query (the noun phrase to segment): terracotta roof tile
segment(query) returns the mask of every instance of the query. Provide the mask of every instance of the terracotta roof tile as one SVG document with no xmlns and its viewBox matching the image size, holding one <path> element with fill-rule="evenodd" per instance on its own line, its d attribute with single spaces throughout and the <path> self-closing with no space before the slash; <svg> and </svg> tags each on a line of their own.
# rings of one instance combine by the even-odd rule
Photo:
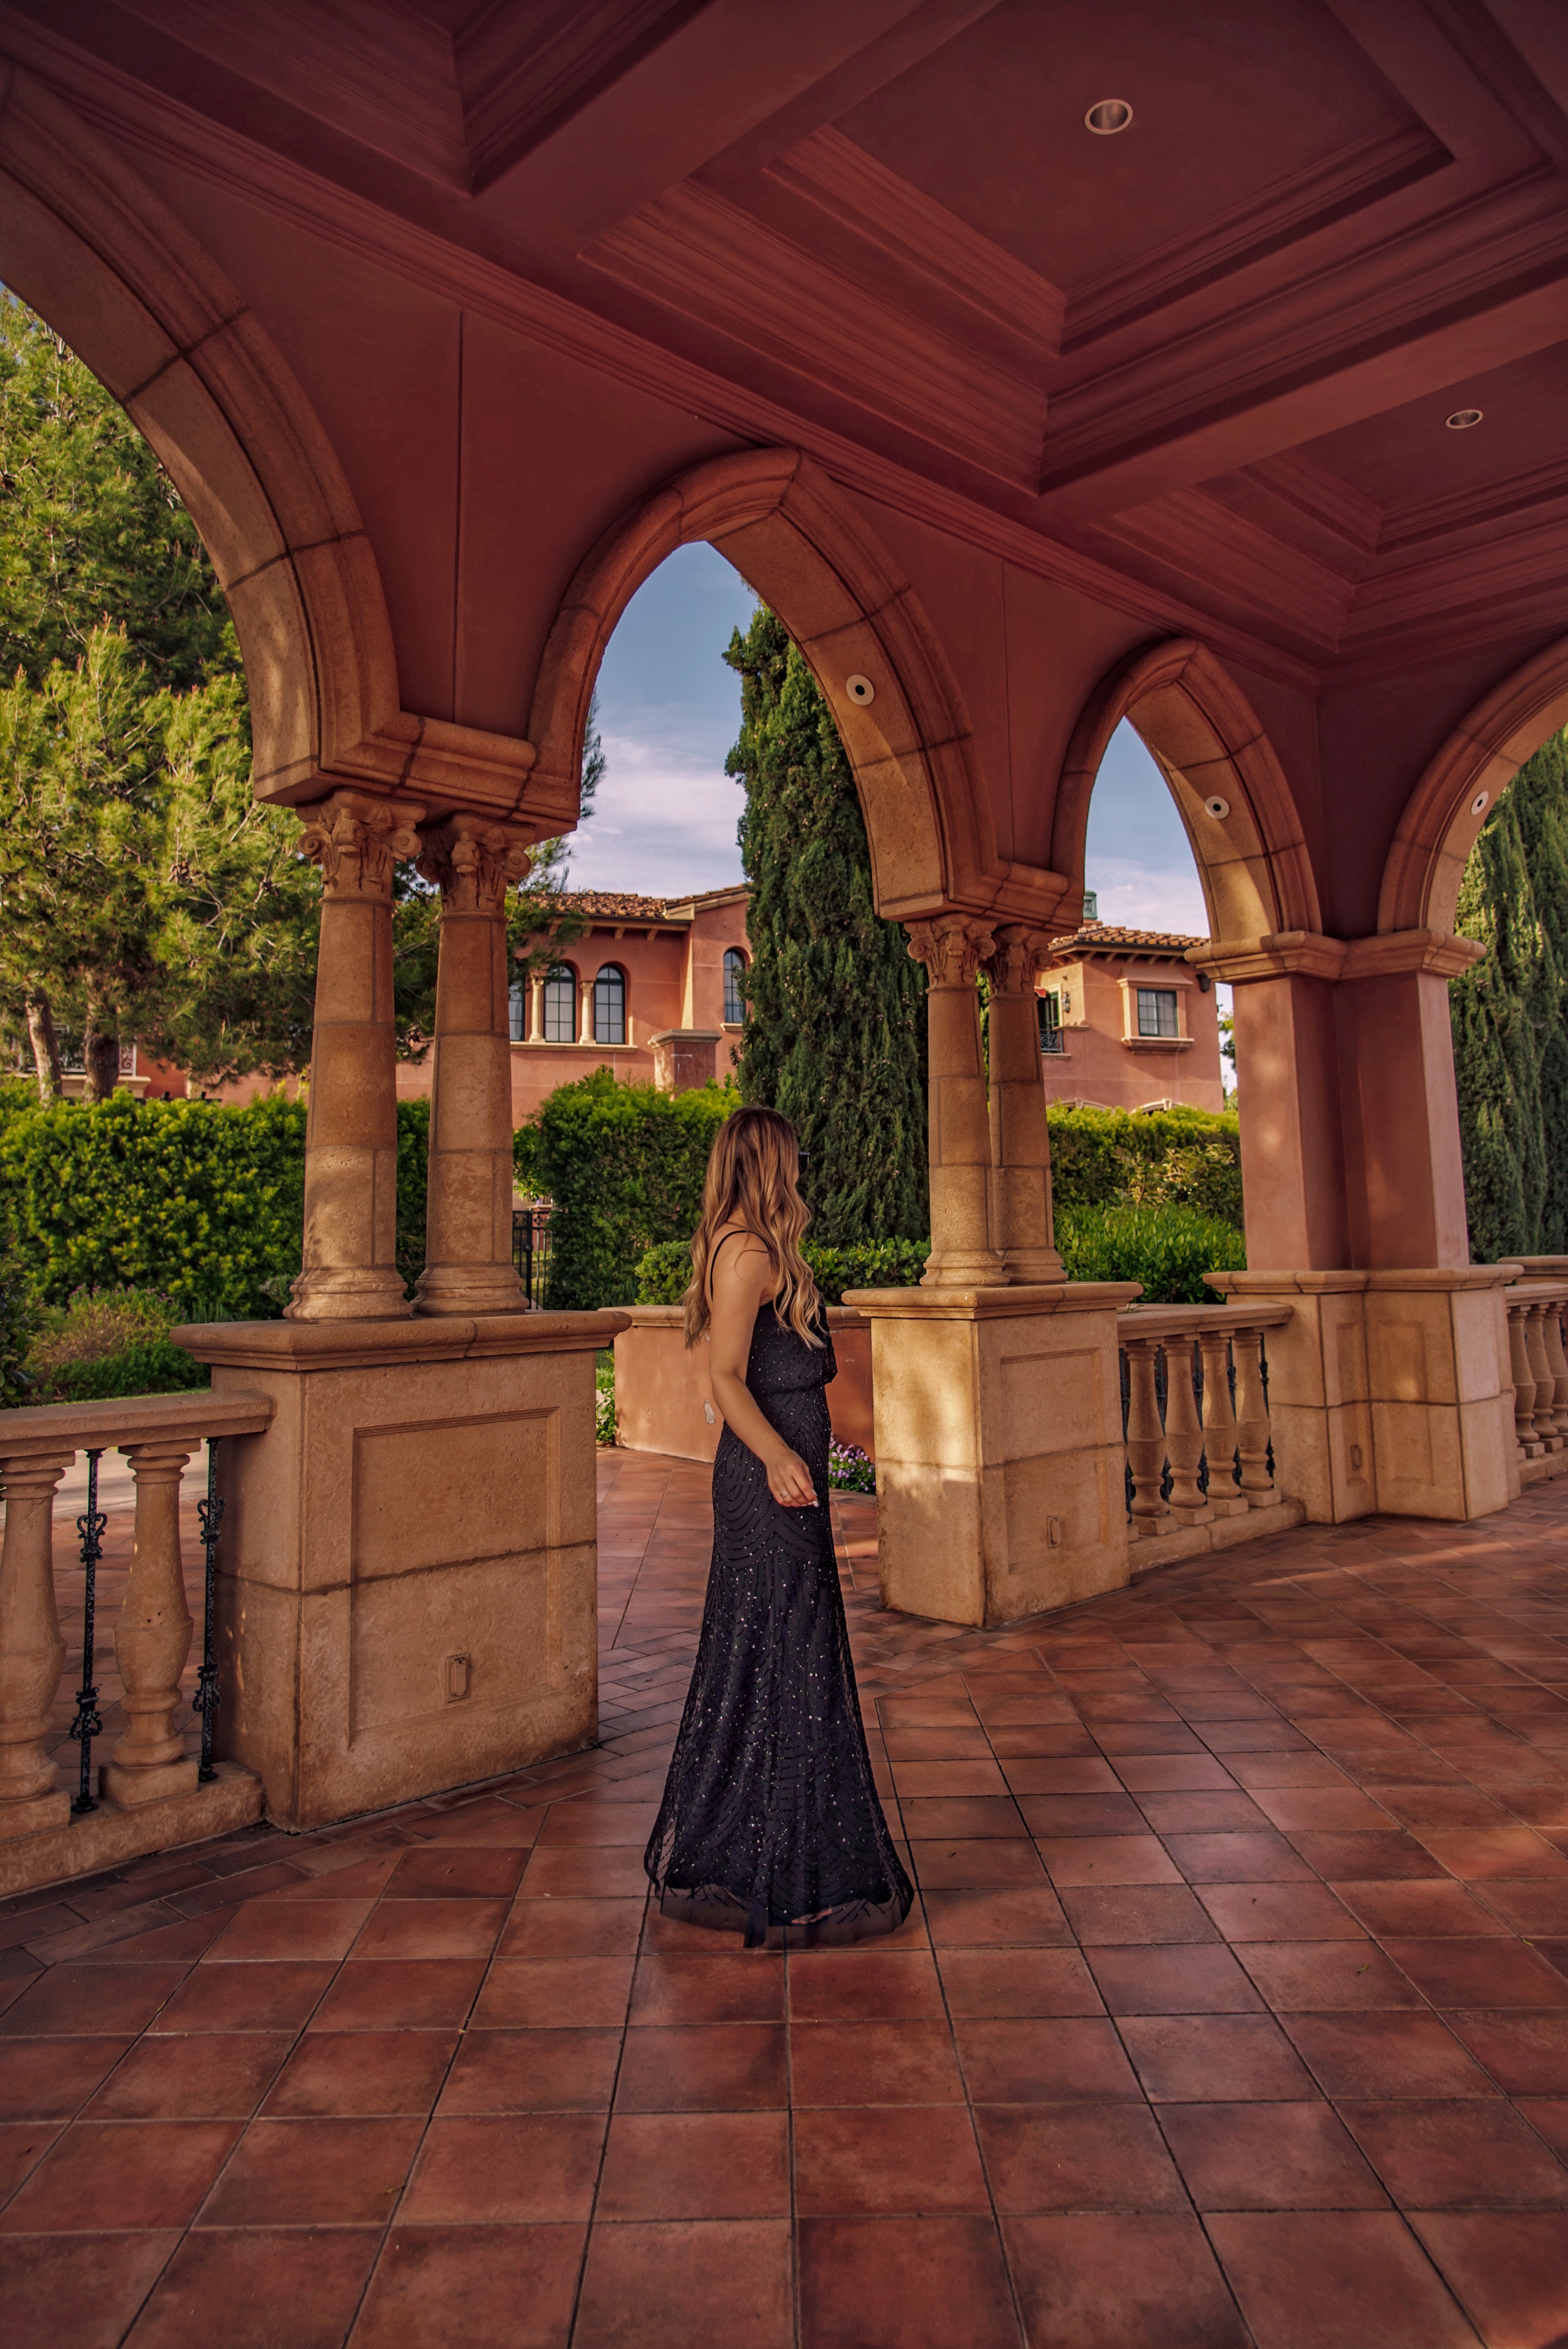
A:
<svg viewBox="0 0 1568 2349">
<path fill-rule="evenodd" d="M 1201 937 L 1188 935 L 1133 929 L 1100 923 L 1086 923 L 1076 932 L 1054 942 L 1052 952 L 1058 957 L 1075 947 L 1156 947 L 1184 949 L 1205 943 Z"/>
</svg>

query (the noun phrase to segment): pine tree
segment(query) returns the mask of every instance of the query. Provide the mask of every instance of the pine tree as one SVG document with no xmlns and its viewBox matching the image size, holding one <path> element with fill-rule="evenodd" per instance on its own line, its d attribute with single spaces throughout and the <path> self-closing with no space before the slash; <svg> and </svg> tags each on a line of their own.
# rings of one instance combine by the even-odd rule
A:
<svg viewBox="0 0 1568 2349">
<path fill-rule="evenodd" d="M 1476 1261 L 1500 1261 L 1516 1254 L 1559 1253 L 1568 1247 L 1568 751 L 1560 735 L 1523 766 L 1491 812 L 1467 864 L 1456 916 L 1457 929 L 1488 947 L 1487 957 L 1450 985 L 1450 999 L 1471 1253 Z"/>
<path fill-rule="evenodd" d="M 868 845 L 853 776 L 831 716 L 807 666 L 777 618 L 761 607 L 743 638 L 737 630 L 724 657 L 742 678 L 742 730 L 726 767 L 748 792 L 738 834 L 752 898 L 747 931 L 752 948 L 740 1065 L 742 1096 L 776 1107 L 794 1123 L 811 1164 L 805 1188 L 814 1211 L 813 1238 L 836 1247 L 887 1237 L 919 1238 L 928 1232 L 925 974 L 908 956 L 906 933 L 875 911 Z"/>
</svg>

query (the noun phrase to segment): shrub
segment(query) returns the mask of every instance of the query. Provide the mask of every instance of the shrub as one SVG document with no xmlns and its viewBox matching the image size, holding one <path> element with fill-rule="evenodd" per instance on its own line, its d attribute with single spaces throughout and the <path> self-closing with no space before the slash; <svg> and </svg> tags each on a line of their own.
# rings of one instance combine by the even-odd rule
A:
<svg viewBox="0 0 1568 2349">
<path fill-rule="evenodd" d="M 275 1093 L 241 1108 L 189 1101 L 144 1102 L 119 1092 L 104 1103 L 64 1102 L 45 1110 L 0 1101 L 0 1235 L 18 1279 L 25 1278 L 38 1302 L 63 1308 L 79 1288 L 152 1290 L 170 1303 L 173 1319 L 276 1319 L 301 1263 L 306 1108 Z M 421 1099 L 398 1104 L 398 1257 L 406 1279 L 422 1268 L 429 1102 Z"/>
<path fill-rule="evenodd" d="M 1120 1148 L 1114 1154 L 1125 1170 L 1119 1204 L 1158 1206 L 1185 1205 L 1241 1230 L 1243 1222 L 1241 1175 L 1239 1156 L 1223 1143 L 1211 1143 L 1171 1147 L 1158 1159 L 1149 1160 Z"/>
<path fill-rule="evenodd" d="M 829 1448 L 827 1482 L 831 1489 L 858 1493 L 874 1494 L 876 1490 L 875 1466 L 864 1451 L 857 1445 L 832 1442 Z"/>
<path fill-rule="evenodd" d="M 517 1138 L 514 1157 L 520 1179 L 552 1198 L 551 1256 L 545 1302 L 550 1309 L 592 1309 L 634 1301 L 639 1261 L 654 1245 L 691 1233 L 697 1220 L 709 1152 L 717 1127 L 740 1103 L 733 1088 L 711 1085 L 671 1096 L 649 1086 L 618 1082 L 603 1069 L 554 1092 Z"/>
<path fill-rule="evenodd" d="M 1166 1183 L 1161 1204 L 1189 1202 L 1241 1225 L 1239 1122 L 1235 1112 L 1214 1113 L 1189 1108 L 1140 1112 L 1054 1106 L 1048 1111 L 1054 1201 L 1061 1209 L 1132 1202 L 1129 1186 L 1140 1190 L 1146 1178 Z M 1224 1191 L 1216 1153 L 1225 1152 L 1236 1169 L 1233 1190 Z M 1199 1155 L 1209 1172 L 1199 1177 L 1192 1164 L 1193 1153 Z M 1170 1161 L 1163 1178 L 1154 1171 Z"/>
<path fill-rule="evenodd" d="M 1241 1235 L 1228 1223 L 1188 1206 L 1069 1206 L 1057 1210 L 1055 1234 L 1068 1279 L 1086 1281 L 1137 1280 L 1142 1284 L 1147 1302 L 1208 1302 L 1212 1295 L 1200 1278 L 1205 1271 L 1245 1268 L 1245 1248 Z"/>
<path fill-rule="evenodd" d="M 180 1317 L 171 1301 L 151 1291 L 132 1289 L 105 1291 L 81 1289 L 66 1308 L 46 1312 L 26 1360 L 26 1372 L 35 1384 L 26 1400 L 41 1402 L 91 1401 L 149 1393 L 196 1391 L 210 1384 L 209 1369 L 170 1342 L 167 1333 Z"/>
<path fill-rule="evenodd" d="M 614 1367 L 612 1363 L 596 1365 L 596 1443 L 600 1445 L 614 1445 L 617 1439 L 617 1428 Z"/>
<path fill-rule="evenodd" d="M 826 1302 L 840 1305 L 846 1289 L 916 1285 L 920 1280 L 930 1248 L 929 1241 L 884 1240 L 845 1248 L 818 1247 L 808 1239 L 802 1249 Z M 691 1247 L 688 1239 L 662 1243 L 648 1251 L 636 1266 L 638 1304 L 680 1304 L 691 1277 Z"/>
<path fill-rule="evenodd" d="M 26 1296 L 8 1276 L 5 1286 L 0 1288 L 0 1408 L 15 1407 L 39 1400 L 26 1367 L 26 1357 L 34 1333 L 35 1317 Z"/>
</svg>

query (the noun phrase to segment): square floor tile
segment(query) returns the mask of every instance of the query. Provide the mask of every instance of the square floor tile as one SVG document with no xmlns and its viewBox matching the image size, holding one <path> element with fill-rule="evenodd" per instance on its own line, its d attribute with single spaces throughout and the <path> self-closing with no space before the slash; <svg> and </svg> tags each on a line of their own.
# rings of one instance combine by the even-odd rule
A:
<svg viewBox="0 0 1568 2349">
<path fill-rule="evenodd" d="M 1249 1833 L 1172 1834 L 1165 1838 L 1166 1847 L 1185 1878 L 1196 1884 L 1272 1882 L 1311 1879 L 1314 1870 L 1284 1837 L 1272 1830 Z"/>
<path fill-rule="evenodd" d="M 1560 2339 L 1568 2305 L 1568 2229 L 1556 2210 L 1500 2214 L 1416 2214 L 1410 2222 L 1490 2349 L 1534 2349 Z"/>
<path fill-rule="evenodd" d="M 1084 2103 L 1056 2106 L 978 2106 L 974 2115 L 997 2211 L 1185 2210 L 1188 2201 L 1153 2115 L 1144 2106 L 1120 2102 L 1105 2105 Z"/>
<path fill-rule="evenodd" d="M 924 1905 L 932 1941 L 939 1949 L 998 1944 L 1065 1944 L 1073 1938 L 1058 1898 L 1043 1881 L 1031 1887 L 928 1890 Z"/>
<path fill-rule="evenodd" d="M 1161 2119 L 1168 2140 L 1196 2205 L 1201 2211 L 1291 2209 L 1340 2210 L 1386 2207 L 1388 2198 L 1340 2120 L 1326 2102 L 1183 2102 L 1162 2107 Z"/>
<path fill-rule="evenodd" d="M 933 2215 L 907 2219 L 803 2219 L 799 2230 L 801 2341 L 811 2349 L 868 2349 L 868 2344 L 897 2344 L 897 2349 L 955 2349 L 954 2313 L 961 2312 L 962 2349 L 1022 2349 L 995 2223 L 991 2218 Z"/>
<path fill-rule="evenodd" d="M 945 2020 L 896 2022 L 815 2023 L 794 2021 L 789 2031 L 793 2104 L 797 2107 L 962 2104 L 965 2095 L 950 2028 Z"/>
<path fill-rule="evenodd" d="M 321 1899 L 302 1901 L 253 1899 L 239 1908 L 223 1931 L 212 1943 L 207 1955 L 212 1962 L 279 1959 L 339 1959 L 345 1956 L 372 1911 L 371 1900 Z"/>
<path fill-rule="evenodd" d="M 595 2211 L 596 2224 L 618 2220 L 682 2220 L 788 2217 L 790 2210 L 789 2128 L 783 2111 L 722 2113 L 640 2114 L 619 2111 L 611 2122 Z"/>
<path fill-rule="evenodd" d="M 1402 2219 L 1394 2212 L 1333 2212 L 1217 2213 L 1208 2220 L 1208 2231 L 1259 2349 L 1477 2349 L 1475 2333 Z"/>
<path fill-rule="evenodd" d="M 438 2117 L 429 2124 L 399 2217 L 400 2224 L 586 2222 L 591 2210 L 606 2124 L 600 2114 L 529 2114 L 504 2117 Z"/>
<path fill-rule="evenodd" d="M 183 2227 L 189 2224 L 239 2136 L 242 2124 L 232 2120 L 76 2123 L 63 2131 L 0 2213 L 0 2230 L 9 2234 Z"/>
<path fill-rule="evenodd" d="M 1502 2097 L 1342 2104 L 1341 2114 L 1397 2200 L 1407 2209 L 1558 2207 L 1568 2201 L 1568 2174 L 1514 2107 Z"/>
<path fill-rule="evenodd" d="M 1335 1888 L 1347 1909 L 1371 1931 L 1386 1940 L 1391 1937 L 1452 1938 L 1506 1934 L 1507 1928 L 1490 1916 L 1461 1884 L 1451 1881 L 1421 1880 L 1413 1881 L 1347 1883 Z"/>
<path fill-rule="evenodd" d="M 226 2349 L 270 2349 L 286 2341 L 289 2349 L 340 2349 L 382 2239 L 374 2228 L 289 2229 L 196 2230 L 176 2250 L 129 2338 L 137 2349 L 195 2349 L 195 2344 L 221 2341 Z"/>
<path fill-rule="evenodd" d="M 1140 2091 L 1115 2025 L 1103 2018 L 960 2021 L 953 2026 L 970 2098 L 975 2105 L 1139 2101 Z"/>
<path fill-rule="evenodd" d="M 1248 2337 L 1199 2224 L 1189 2216 L 1137 2214 L 1009 2217 L 1003 2225 L 1007 2251 L 1030 2341 L 1054 2349 L 1251 2349 Z"/>
<path fill-rule="evenodd" d="M 794 2116 L 794 2207 L 802 2217 L 985 2211 L 988 2199 L 969 2112 L 965 2107 L 797 2108 Z"/>
<path fill-rule="evenodd" d="M 645 2025 L 627 2033 L 616 2095 L 618 2109 L 659 2111 L 755 2109 L 783 2106 L 787 2101 L 787 2034 L 782 2023 L 664 2027 Z"/>
<path fill-rule="evenodd" d="M 1179 1884 L 1182 1875 L 1158 1839 L 1148 1834 L 1128 1834 L 1110 1837 L 1042 1837 L 1037 1847 L 1055 1887 L 1140 1884 Z"/>
<path fill-rule="evenodd" d="M 88 2106 L 87 2116 L 96 2119 L 186 2119 L 213 2117 L 245 2118 L 254 2112 L 294 2043 L 288 2033 L 195 2033 L 181 2037 L 143 2036 L 129 2052 Z M 79 2042 L 72 2044 L 84 2048 L 103 2043 Z"/>
<path fill-rule="evenodd" d="M 0 2236 L 0 2307 L 4 2308 L 8 2349 L 115 2349 L 180 2239 L 175 2232 Z"/>
<path fill-rule="evenodd" d="M 1312 2070 L 1324 2094 L 1335 2099 L 1496 2095 L 1496 2085 L 1455 2036 L 1444 2019 L 1428 2012 L 1286 2013 L 1282 2025 Z"/>
<path fill-rule="evenodd" d="M 439 2030 L 463 2026 L 485 1973 L 482 1960 L 350 1960 L 344 1961 L 310 2018 L 309 2028 L 323 2031 Z"/>
<path fill-rule="evenodd" d="M 1102 2001 L 1083 1956 L 1074 1949 L 950 1950 L 940 1953 L 940 1972 L 950 2011 L 955 2018 L 1073 2015 L 1094 2015 L 1103 2013 Z"/>
<path fill-rule="evenodd" d="M 1182 1884 L 1063 1888 L 1062 1902 L 1077 1939 L 1084 1945 L 1155 1944 L 1217 1941 L 1219 1930 L 1193 1892 Z"/>
<path fill-rule="evenodd" d="M 1491 1878 L 1512 1879 L 1548 1878 L 1568 1884 L 1568 1857 L 1527 1826 L 1476 1830 L 1424 1827 L 1417 1831 L 1420 1841 L 1450 1873 L 1465 1881 L 1483 1881 Z"/>
<path fill-rule="evenodd" d="M 1436 1940 L 1388 1940 L 1388 1954 L 1437 2007 L 1505 2007 L 1568 2008 L 1568 1980 L 1534 1951 L 1509 1938 Z"/>
<path fill-rule="evenodd" d="M 447 1842 L 403 1851 L 385 1889 L 391 1899 L 493 1898 L 515 1894 L 527 1858 L 524 1847 L 467 1846 Z"/>
<path fill-rule="evenodd" d="M 178 1992 L 189 1970 L 184 1963 L 134 1963 L 99 1966 L 65 1962 L 54 1965 L 30 1982 L 0 2014 L 0 2036 L 101 2036 L 135 2033 L 142 2031 Z"/>
<path fill-rule="evenodd" d="M 1263 2001 L 1231 1951 L 1221 1944 L 1160 1948 L 1098 1948 L 1088 1953 L 1094 1975 L 1109 2013 L 1116 2014 L 1220 2013 L 1262 2010 Z"/>
<path fill-rule="evenodd" d="M 910 1842 L 912 1868 L 923 1893 L 935 1889 L 974 1889 L 1044 1886 L 1046 1881 L 1042 1860 L 1033 1843 L 1023 1839 L 961 1839 Z"/>
<path fill-rule="evenodd" d="M 1121 2017 L 1118 2028 L 1147 2095 L 1158 2102 L 1301 2100 L 1314 2094 L 1314 2080 L 1278 2023 L 1267 2013 L 1217 2015 L 1147 2015 Z"/>
<path fill-rule="evenodd" d="M 1417 1989 L 1373 1942 L 1306 1941 L 1241 1944 L 1237 1951 L 1269 2005 L 1278 2013 L 1370 2008 L 1417 2008 L 1423 2003 Z"/>
<path fill-rule="evenodd" d="M 621 2033 L 611 2030 L 545 2029 L 509 2031 L 473 2029 L 465 2033 L 441 2096 L 441 2116 L 520 2113 L 533 2111 L 604 2111 L 611 2101 L 621 2049 Z"/>
<path fill-rule="evenodd" d="M 125 2038 L 104 2037 L 96 2039 L 50 2038 L 0 2040 L 0 2121 L 72 2118 L 136 2044 Z"/>
<path fill-rule="evenodd" d="M 941 1988 L 931 1955 L 926 1951 L 892 1951 L 864 1945 L 859 1948 L 810 1951 L 789 1956 L 788 1995 L 791 2021 L 880 2020 L 884 2021 L 936 2020 L 945 2014 Z M 736 1962 L 751 1969 L 758 1962 L 753 1954 Z"/>
<path fill-rule="evenodd" d="M 429 1893 L 412 1899 L 382 1899 L 361 1929 L 354 1944 L 355 1959 L 444 1959 L 489 1958 L 512 1907 L 507 1899 L 446 1899 Z"/>
<path fill-rule="evenodd" d="M 789 2223 L 780 2220 L 603 2224 L 593 2229 L 572 2344 L 579 2349 L 690 2349 L 694 2325 L 726 2349 L 788 2349 L 792 2335 Z"/>
<path fill-rule="evenodd" d="M 1365 1939 L 1365 1930 L 1334 1892 L 1318 1883 L 1252 1883 L 1203 1885 L 1198 1893 L 1209 1916 L 1231 1941 L 1335 1940 Z"/>
<path fill-rule="evenodd" d="M 372 2118 L 259 2119 L 247 2128 L 202 2211 L 202 2221 L 218 2227 L 384 2225 L 392 2215 L 424 2126 L 423 2116 Z"/>
<path fill-rule="evenodd" d="M 386 2241 L 353 2332 L 354 2349 L 416 2349 L 416 2344 L 461 2340 L 464 2349 L 560 2349 L 569 2335 L 586 2234 L 581 2226 L 459 2226 L 394 2228 Z"/>
<path fill-rule="evenodd" d="M 493 1961 L 472 2014 L 474 2027 L 485 2029 L 548 2028 L 623 2028 L 632 1991 L 634 1957 L 628 1952 L 609 1957 L 560 1959 L 498 1957 Z"/>
</svg>

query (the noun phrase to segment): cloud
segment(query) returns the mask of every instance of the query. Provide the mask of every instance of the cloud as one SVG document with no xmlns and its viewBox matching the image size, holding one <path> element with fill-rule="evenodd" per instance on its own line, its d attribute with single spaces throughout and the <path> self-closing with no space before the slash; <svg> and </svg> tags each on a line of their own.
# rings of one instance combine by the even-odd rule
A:
<svg viewBox="0 0 1568 2349">
<path fill-rule="evenodd" d="M 732 885 L 743 878 L 735 832 L 744 802 L 740 787 L 703 756 L 707 745 L 682 740 L 682 728 L 665 726 L 641 738 L 618 731 L 603 735 L 607 767 L 594 813 L 570 843 L 569 885 L 673 895 Z"/>
</svg>

